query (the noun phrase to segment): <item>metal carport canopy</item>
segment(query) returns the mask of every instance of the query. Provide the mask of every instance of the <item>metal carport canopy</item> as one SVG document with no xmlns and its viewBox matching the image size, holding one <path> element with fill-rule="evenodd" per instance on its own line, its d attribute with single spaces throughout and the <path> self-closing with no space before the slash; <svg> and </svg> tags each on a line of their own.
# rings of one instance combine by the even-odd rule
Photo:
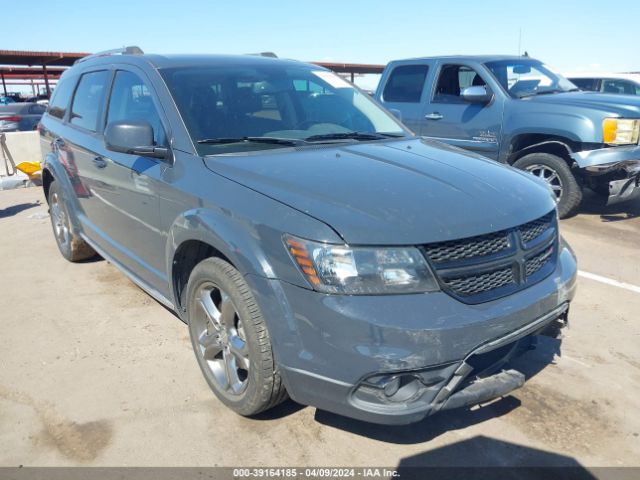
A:
<svg viewBox="0 0 640 480">
<path fill-rule="evenodd" d="M 42 66 L 41 78 L 43 78 L 47 89 L 47 93 L 50 95 L 49 74 L 46 67 L 69 67 L 78 59 L 88 55 L 87 53 L 67 52 L 18 51 L 9 50 L 0 50 L 0 65 L 25 66 Z M 5 68 L 0 67 L 1 70 L 0 75 L 2 79 L 4 94 L 6 94 L 6 89 L 5 78 L 9 78 L 10 72 L 4 72 Z M 28 72 L 31 74 L 36 74 L 36 72 Z"/>
</svg>

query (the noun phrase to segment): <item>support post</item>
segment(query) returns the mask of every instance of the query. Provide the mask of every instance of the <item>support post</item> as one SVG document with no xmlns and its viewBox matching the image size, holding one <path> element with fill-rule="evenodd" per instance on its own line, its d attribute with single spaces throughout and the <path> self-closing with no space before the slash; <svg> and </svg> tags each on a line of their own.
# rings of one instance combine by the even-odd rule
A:
<svg viewBox="0 0 640 480">
<path fill-rule="evenodd" d="M 47 71 L 46 64 L 43 64 L 44 82 L 45 80 L 46 91 L 47 97 L 50 98 L 51 94 L 50 86 L 49 84 L 48 75 Z"/>
</svg>

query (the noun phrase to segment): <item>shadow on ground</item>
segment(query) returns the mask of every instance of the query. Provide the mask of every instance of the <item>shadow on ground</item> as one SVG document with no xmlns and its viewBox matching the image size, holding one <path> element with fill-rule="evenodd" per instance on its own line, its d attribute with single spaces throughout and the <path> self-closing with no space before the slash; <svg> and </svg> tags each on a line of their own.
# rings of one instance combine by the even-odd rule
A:
<svg viewBox="0 0 640 480">
<path fill-rule="evenodd" d="M 433 449 L 402 459 L 396 469 L 403 480 L 431 478 L 462 479 L 570 479 L 593 479 L 597 478 L 570 456 L 482 436 L 478 436 Z"/>
<path fill-rule="evenodd" d="M 4 209 L 0 209 L 0 218 L 6 218 L 17 214 L 25 210 L 32 208 L 41 206 L 41 202 L 33 202 L 29 203 L 24 203 L 10 206 Z"/>
<path fill-rule="evenodd" d="M 599 216 L 603 222 L 612 222 L 632 219 L 640 216 L 640 201 L 638 200 L 607 206 L 605 197 L 585 189 L 583 201 L 579 211 L 579 215 L 586 215 Z"/>
</svg>

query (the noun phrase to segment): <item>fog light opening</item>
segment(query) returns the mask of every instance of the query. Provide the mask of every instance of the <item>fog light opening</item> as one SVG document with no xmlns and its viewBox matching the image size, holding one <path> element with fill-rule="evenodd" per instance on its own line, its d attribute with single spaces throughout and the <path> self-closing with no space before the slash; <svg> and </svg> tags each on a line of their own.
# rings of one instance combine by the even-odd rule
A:
<svg viewBox="0 0 640 480">
<path fill-rule="evenodd" d="M 412 374 L 407 374 L 403 375 L 396 375 L 388 379 L 383 385 L 382 389 L 385 396 L 388 400 L 395 402 L 402 402 L 410 400 L 418 394 L 422 384 L 419 378 Z"/>
</svg>

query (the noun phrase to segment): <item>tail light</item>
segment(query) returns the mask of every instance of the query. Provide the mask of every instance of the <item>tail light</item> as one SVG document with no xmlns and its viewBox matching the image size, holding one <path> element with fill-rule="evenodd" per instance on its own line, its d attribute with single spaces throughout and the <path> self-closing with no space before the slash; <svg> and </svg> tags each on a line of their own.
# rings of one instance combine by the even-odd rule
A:
<svg viewBox="0 0 640 480">
<path fill-rule="evenodd" d="M 13 115 L 15 116 L 0 116 L 0 121 L 13 122 L 20 122 L 22 119 L 22 117 L 18 115 Z"/>
</svg>

